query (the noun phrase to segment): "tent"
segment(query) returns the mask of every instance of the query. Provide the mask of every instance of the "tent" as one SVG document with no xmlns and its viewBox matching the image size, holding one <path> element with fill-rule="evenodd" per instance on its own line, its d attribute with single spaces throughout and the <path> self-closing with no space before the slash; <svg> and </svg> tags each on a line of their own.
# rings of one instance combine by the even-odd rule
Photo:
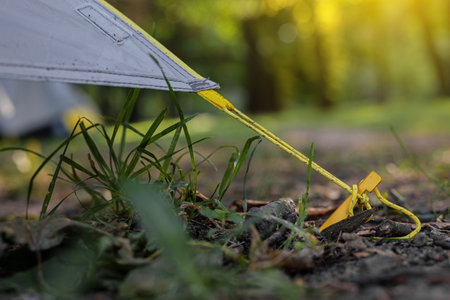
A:
<svg viewBox="0 0 450 300">
<path fill-rule="evenodd" d="M 167 85 L 157 64 L 150 56 L 157 60 L 175 91 L 195 92 L 208 89 L 217 89 L 219 85 L 202 77 L 178 59 L 153 38 L 104 1 L 88 0 L 16 0 L 12 1 L 2 1 L 0 13 L 0 36 L 2 40 L 0 51 L 0 77 L 23 79 L 57 81 L 86 84 L 94 84 L 167 90 Z"/>
<path fill-rule="evenodd" d="M 97 114 L 97 109 L 90 99 L 79 89 L 72 85 L 66 83 L 52 82 L 45 82 L 18 80 L 0 80 L 0 135 L 4 137 L 14 137 L 26 135 L 40 130 L 44 128 L 50 128 L 54 134 L 61 135 L 71 131 L 74 124 L 72 114 L 87 116 L 94 119 Z"/>
<path fill-rule="evenodd" d="M 16 0 L 3 2 L 0 15 L 0 77 L 52 81 L 132 87 L 167 90 L 168 86 L 164 80 L 163 71 L 174 91 L 195 92 L 224 112 L 250 128 L 302 162 L 307 164 L 310 159 L 241 112 L 215 90 L 219 85 L 199 75 L 138 26 L 104 0 Z M 351 194 L 320 229 L 322 230 L 349 217 L 353 208 L 359 200 L 364 201 L 366 193 L 374 191 L 381 200 L 377 187 L 381 179 L 374 171 L 358 185 L 350 186 L 313 162 L 311 168 L 346 190 Z M 415 235 L 420 229 L 420 223 L 416 217 L 416 228 L 408 237 Z"/>
</svg>

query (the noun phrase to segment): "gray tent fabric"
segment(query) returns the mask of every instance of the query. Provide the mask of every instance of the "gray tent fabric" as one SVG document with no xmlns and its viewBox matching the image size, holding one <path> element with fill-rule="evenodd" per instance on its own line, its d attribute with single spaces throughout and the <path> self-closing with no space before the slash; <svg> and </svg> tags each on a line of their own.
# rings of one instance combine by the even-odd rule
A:
<svg viewBox="0 0 450 300">
<path fill-rule="evenodd" d="M 14 80 L 0 80 L 0 135 L 4 137 L 16 137 L 24 135 L 47 126 L 53 127 L 58 126 L 63 131 L 63 115 L 73 109 L 85 112 L 97 113 L 96 107 L 82 91 L 69 84 L 54 82 L 45 82 Z M 66 124 L 71 126 L 74 124 Z"/>
<path fill-rule="evenodd" d="M 141 29 L 102 0 L 0 0 L 0 77 L 4 78 L 67 82 L 72 83 L 104 85 L 168 90 L 161 68 L 175 91 L 195 92 L 219 88 L 218 84 L 202 77 L 196 73 Z"/>
</svg>

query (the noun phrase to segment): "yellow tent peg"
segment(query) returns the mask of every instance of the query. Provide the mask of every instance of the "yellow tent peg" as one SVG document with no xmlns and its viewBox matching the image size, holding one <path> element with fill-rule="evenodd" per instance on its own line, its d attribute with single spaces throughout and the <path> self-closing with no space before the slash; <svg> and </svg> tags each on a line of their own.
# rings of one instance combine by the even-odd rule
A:
<svg viewBox="0 0 450 300">
<path fill-rule="evenodd" d="M 351 203 L 352 199 L 352 195 L 350 195 L 333 213 L 322 225 L 319 230 L 321 231 L 330 226 L 349 217 L 349 207 L 353 208 L 357 201 Z M 381 181 L 381 178 L 376 172 L 372 171 L 368 176 L 359 183 L 358 188 L 358 194 L 361 195 L 366 192 L 372 192 L 378 185 Z"/>
</svg>

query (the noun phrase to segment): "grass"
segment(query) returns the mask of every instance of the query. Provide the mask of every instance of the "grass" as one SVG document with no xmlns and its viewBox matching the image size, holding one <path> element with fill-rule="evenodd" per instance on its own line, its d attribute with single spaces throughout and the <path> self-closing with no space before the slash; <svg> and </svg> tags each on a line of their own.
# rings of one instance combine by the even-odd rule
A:
<svg viewBox="0 0 450 300">
<path fill-rule="evenodd" d="M 304 226 L 304 222 L 306 218 L 306 208 L 308 201 L 310 185 L 312 168 L 311 166 L 313 161 L 314 155 L 314 143 L 312 143 L 310 147 L 308 164 L 307 168 L 306 191 L 302 197 L 299 197 L 298 202 L 298 210 L 299 216 L 297 220 L 296 225 L 302 227 Z"/>
<path fill-rule="evenodd" d="M 294 297 L 300 292 L 299 288 L 275 269 L 265 268 L 257 272 L 249 270 L 249 266 L 255 263 L 230 250 L 225 246 L 249 229 L 252 223 L 246 224 L 243 215 L 229 210 L 222 204 L 222 200 L 232 182 L 244 165 L 244 211 L 246 211 L 245 186 L 252 159 L 261 139 L 257 136 L 249 138 L 241 149 L 234 146 L 222 146 L 217 149 L 232 148 L 226 167 L 214 193 L 208 198 L 199 199 L 197 195 L 198 165 L 203 162 L 210 162 L 211 155 L 203 156 L 195 153 L 194 145 L 205 139 L 193 139 L 187 126 L 195 116 L 185 117 L 176 97 L 172 90 L 173 101 L 179 116 L 178 121 L 162 126 L 167 114 L 167 109 L 163 109 L 142 131 L 129 123 L 129 117 L 140 91 L 134 88 L 129 94 L 112 128 L 82 118 L 78 121 L 70 135 L 46 156 L 20 147 L 5 148 L 0 151 L 21 150 L 39 157 L 43 160 L 32 175 L 29 183 L 27 200 L 29 204 L 37 176 L 45 170 L 51 170 L 51 179 L 43 199 L 38 223 L 27 223 L 26 227 L 35 226 L 46 228 L 61 205 L 71 197 L 76 199 L 81 191 L 90 196 L 91 200 L 78 219 L 97 230 L 101 228 L 118 231 L 117 223 L 126 223 L 128 229 L 124 234 L 131 244 L 134 234 L 131 228 L 136 228 L 145 234 L 145 248 L 127 255 L 143 255 L 146 259 L 142 262 L 135 262 L 125 269 L 139 272 L 136 266 L 146 268 L 143 277 L 164 274 L 160 282 L 164 286 L 165 279 L 171 281 L 170 287 L 162 289 L 176 298 L 208 299 L 216 295 L 232 297 L 242 296 L 257 297 L 263 295 Z M 77 285 L 70 284 L 70 288 L 60 286 L 64 280 L 58 280 L 58 273 L 74 265 L 82 248 L 70 246 L 72 250 L 55 252 L 55 258 L 48 263 L 42 262 L 38 251 L 38 268 L 36 274 L 34 269 L 0 282 L 0 289 L 22 286 L 20 282 L 26 282 L 28 289 L 33 285 L 35 291 L 60 297 L 66 293 L 72 293 L 72 298 L 86 291 L 93 282 L 99 283 L 103 277 L 94 279 L 95 269 L 101 272 L 112 272 L 123 278 L 116 266 L 109 270 L 111 262 L 104 265 L 105 245 L 80 236 L 81 245 L 91 244 L 91 257 L 85 261 L 90 274 Z M 184 226 L 192 222 L 201 222 L 210 229 L 208 235 L 220 234 L 213 242 L 203 241 L 197 242 L 188 236 Z M 253 214 L 256 219 L 269 218 L 301 235 L 301 228 L 282 219 L 271 216 Z M 128 282 L 115 291 L 127 297 L 135 297 L 143 293 Z M 69 195 L 56 199 L 55 190 L 60 182 L 72 182 L 73 190 Z M 228 257 L 236 266 L 229 269 L 210 262 L 218 259 L 216 255 Z M 75 157 L 70 153 L 74 144 L 79 148 L 82 143 L 88 158 Z M 186 169 L 182 167 L 181 160 L 189 155 L 190 166 Z M 252 281 L 271 281 L 272 285 L 260 286 Z M 68 273 L 67 282 L 77 281 L 75 277 Z M 163 269 L 152 265 L 157 262 L 163 263 Z M 42 245 L 47 242 L 46 237 L 34 237 L 42 240 Z M 146 290 L 145 295 L 153 295 L 154 290 Z M 134 135 L 133 142 L 129 143 L 130 132 Z M 183 135 L 186 141 L 182 146 L 180 141 Z M 249 286 L 256 286 L 257 290 L 250 290 Z M 114 238 L 100 230 L 109 239 Z"/>
<path fill-rule="evenodd" d="M 311 166 L 313 161 L 314 155 L 314 143 L 312 143 L 310 148 L 307 167 L 306 188 L 305 192 L 300 198 L 299 196 L 297 205 L 298 209 L 298 217 L 294 225 L 301 230 L 304 228 L 304 222 L 307 216 L 306 212 L 306 208 L 308 201 L 309 193 L 311 178 L 311 173 L 312 169 Z M 285 249 L 291 246 L 293 240 L 300 235 L 295 231 L 293 231 L 284 244 Z M 301 249 L 304 245 L 299 242 L 294 242 L 294 248 Z"/>
</svg>

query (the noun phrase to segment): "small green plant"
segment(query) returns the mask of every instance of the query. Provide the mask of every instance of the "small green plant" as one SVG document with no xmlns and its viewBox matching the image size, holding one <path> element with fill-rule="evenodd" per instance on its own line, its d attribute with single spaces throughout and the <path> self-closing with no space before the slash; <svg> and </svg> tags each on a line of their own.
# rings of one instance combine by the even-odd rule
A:
<svg viewBox="0 0 450 300">
<path fill-rule="evenodd" d="M 234 150 L 231 154 L 221 180 L 210 198 L 212 198 L 214 202 L 214 208 L 207 207 L 213 204 L 208 202 L 202 204 L 199 213 L 205 217 L 215 219 L 219 221 L 224 225 L 228 221 L 229 221 L 235 224 L 240 224 L 243 222 L 244 218 L 237 213 L 231 211 L 222 204 L 222 200 L 231 183 L 236 177 L 246 159 L 247 161 L 243 182 L 243 211 L 247 212 L 246 189 L 246 182 L 251 163 L 258 146 L 262 140 L 260 136 L 255 136 L 248 139 L 241 151 L 235 146 L 222 146 L 204 159 L 207 160 L 218 150 L 226 148 L 231 148 Z M 214 195 L 217 193 L 218 195 L 215 199 Z M 251 149 L 252 144 L 254 144 L 253 148 Z"/>
<path fill-rule="evenodd" d="M 309 194 L 310 185 L 311 173 L 312 168 L 311 167 L 314 155 L 314 143 L 312 143 L 310 147 L 308 164 L 307 168 L 306 189 L 304 195 L 298 198 L 298 210 L 299 216 L 296 222 L 296 226 L 304 227 L 304 222 L 307 216 L 306 212 L 306 208 L 308 200 Z"/>
<path fill-rule="evenodd" d="M 247 212 L 247 206 L 246 189 L 246 185 L 251 162 L 252 162 L 254 155 L 259 144 L 261 143 L 262 139 L 260 136 L 259 138 L 256 145 L 253 148 L 250 154 L 247 164 L 244 176 L 243 185 L 243 195 L 242 199 L 243 203 L 243 212 Z"/>
<path fill-rule="evenodd" d="M 19 147 L 2 149 L 2 151 L 11 150 L 23 150 L 38 156 L 44 159 L 30 178 L 26 202 L 29 204 L 35 180 L 38 174 L 49 164 L 55 165 L 49 186 L 41 207 L 40 219 L 53 215 L 63 202 L 74 194 L 76 198 L 81 190 L 88 194 L 92 200 L 92 204 L 81 216 L 82 220 L 94 218 L 98 219 L 97 213 L 111 207 L 116 216 L 131 217 L 129 204 L 123 195 L 121 185 L 124 181 L 137 179 L 158 185 L 162 188 L 168 189 L 173 197 L 176 192 L 181 193 L 176 199 L 178 210 L 183 203 L 196 202 L 197 170 L 197 165 L 194 159 L 193 145 L 204 140 L 203 138 L 193 142 L 186 125 L 196 115 L 185 117 L 174 93 L 172 97 L 179 115 L 179 121 L 166 128 L 160 129 L 162 123 L 167 114 L 167 109 L 162 110 L 149 125 L 147 131 L 143 133 L 138 130 L 129 123 L 129 119 L 138 97 L 139 89 L 132 89 L 129 94 L 113 126 L 109 128 L 102 124 L 95 124 L 84 118 L 80 119 L 74 127 L 70 135 L 47 156 Z M 223 221 L 240 222 L 242 218 L 236 214 L 229 212 L 221 202 L 231 183 L 238 173 L 247 158 L 253 143 L 259 137 L 251 137 L 245 144 L 241 151 L 238 147 L 224 146 L 219 148 L 234 148 L 222 177 L 210 200 L 203 203 L 197 203 L 201 208 L 198 212 Z M 49 209 L 58 180 L 71 182 L 74 187 L 72 193 L 60 199 Z M 82 163 L 80 158 L 75 158 L 69 153 L 71 144 L 81 139 L 88 149 L 87 158 L 87 166 Z M 139 142 L 129 150 L 126 141 L 128 132 L 132 132 L 141 137 Z M 186 154 L 190 155 L 192 169 L 185 171 L 180 166 L 180 159 Z M 171 141 L 166 149 L 160 144 L 160 140 L 172 133 Z M 187 145 L 183 147 L 178 146 L 182 131 L 185 135 Z M 201 162 L 207 161 L 214 152 Z M 246 168 L 248 173 L 250 159 Z M 251 152 L 252 158 L 256 147 Z M 214 214 L 209 210 L 215 210 Z M 174 157 L 179 154 L 178 158 Z"/>
<path fill-rule="evenodd" d="M 314 143 L 312 143 L 310 147 L 309 155 L 308 160 L 307 170 L 306 189 L 304 194 L 298 198 L 298 217 L 296 221 L 295 226 L 297 228 L 301 231 L 304 229 L 304 222 L 307 216 L 306 211 L 307 201 L 308 203 L 309 191 L 310 186 L 311 172 L 312 168 L 311 167 L 314 155 Z M 295 237 L 299 236 L 298 231 L 293 231 L 289 237 L 285 242 L 284 245 L 285 248 L 289 247 Z M 299 248 L 303 247 L 298 242 L 294 243 L 294 247 Z"/>
<path fill-rule="evenodd" d="M 172 189 L 186 187 L 184 194 L 185 198 L 192 194 L 191 189 L 196 187 L 196 173 L 194 160 L 192 169 L 194 180 L 187 182 L 186 174 L 173 159 L 175 155 L 187 149 L 193 158 L 192 146 L 204 139 L 193 142 L 190 137 L 186 125 L 195 115 L 185 118 L 174 94 L 173 98 L 181 119 L 176 123 L 157 132 L 167 113 L 167 109 L 162 110 L 150 124 L 146 132 L 142 133 L 135 128 L 128 122 L 139 94 L 139 89 L 132 89 L 111 129 L 102 124 L 95 124 L 84 118 L 80 119 L 74 127 L 70 135 L 47 156 L 19 147 L 12 147 L 1 149 L 1 151 L 18 150 L 26 151 L 42 158 L 43 160 L 31 177 L 29 182 L 27 196 L 27 214 L 34 183 L 37 176 L 48 164 L 52 163 L 56 165 L 46 194 L 42 204 L 39 218 L 42 219 L 53 214 L 64 201 L 72 194 L 76 194 L 82 189 L 92 198 L 94 205 L 85 212 L 84 218 L 94 216 L 99 211 L 107 207 L 112 208 L 116 215 L 129 216 L 129 205 L 122 195 L 121 184 L 124 180 L 142 178 Z M 49 211 L 49 206 L 58 180 L 68 181 L 74 183 L 74 189 L 72 193 L 61 199 Z M 81 137 L 89 150 L 87 157 L 89 167 L 83 166 L 79 159 L 74 159 L 72 155 L 68 155 L 70 146 Z M 125 151 L 127 131 L 131 131 L 142 137 L 139 143 L 128 152 Z M 159 140 L 174 132 L 169 146 L 166 150 L 158 144 Z M 181 130 L 184 130 L 188 146 L 177 148 Z M 158 155 L 148 149 L 153 145 L 155 149 L 164 151 L 162 155 Z M 101 143 L 105 143 L 107 151 L 101 151 Z M 155 171 L 159 174 L 153 179 L 150 171 Z"/>
<path fill-rule="evenodd" d="M 146 177 L 148 182 L 152 180 L 150 170 L 156 170 L 159 174 L 154 182 L 162 185 L 174 187 L 186 184 L 182 181 L 175 184 L 175 176 L 177 172 L 170 169 L 171 158 L 177 153 L 184 150 L 184 148 L 176 149 L 180 130 L 184 125 L 194 117 L 180 118 L 179 122 L 160 131 L 156 132 L 167 114 L 167 109 L 162 110 L 150 125 L 145 133 L 140 132 L 127 122 L 140 91 L 135 89 L 131 91 L 115 123 L 111 134 L 103 124 L 93 124 L 85 119 L 80 119 L 69 137 L 53 152 L 47 157 L 38 169 L 30 182 L 29 195 L 31 191 L 34 177 L 50 159 L 56 155 L 58 149 L 64 149 L 61 153 L 46 196 L 41 209 L 40 218 L 52 215 L 64 199 L 59 202 L 51 211 L 47 211 L 54 189 L 57 180 L 62 172 L 76 186 L 75 193 L 78 189 L 82 189 L 90 195 L 96 205 L 87 212 L 94 213 L 108 206 L 112 208 L 117 215 L 129 215 L 129 206 L 123 197 L 120 184 L 125 180 Z M 89 167 L 84 166 L 66 154 L 70 143 L 81 135 L 89 150 L 88 157 Z M 169 147 L 161 157 L 148 150 L 151 145 L 157 145 L 158 140 L 175 131 Z M 126 135 L 128 129 L 141 136 L 140 143 L 125 154 Z M 103 139 L 106 144 L 107 149 L 106 153 L 101 152 L 99 139 Z M 105 195 L 104 191 L 109 191 L 110 199 Z M 96 138 L 93 137 L 92 130 L 96 130 Z M 121 131 L 120 142 L 116 142 Z"/>
</svg>

